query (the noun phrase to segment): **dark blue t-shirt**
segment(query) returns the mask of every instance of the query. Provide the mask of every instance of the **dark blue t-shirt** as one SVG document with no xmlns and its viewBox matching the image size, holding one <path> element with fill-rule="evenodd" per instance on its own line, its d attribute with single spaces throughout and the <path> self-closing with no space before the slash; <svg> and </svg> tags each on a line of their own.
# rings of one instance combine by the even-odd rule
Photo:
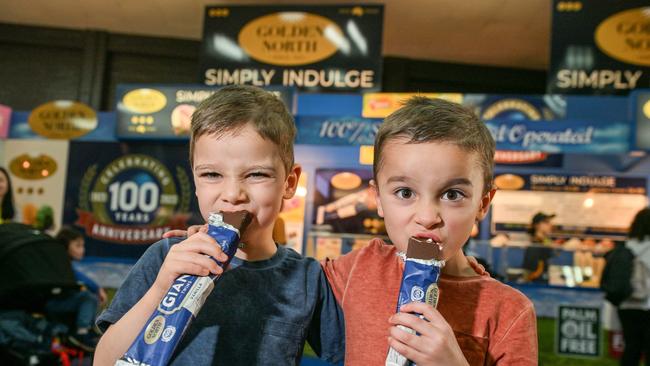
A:
<svg viewBox="0 0 650 366">
<path fill-rule="evenodd" d="M 344 329 L 343 314 L 335 299 L 319 263 L 312 258 L 305 258 L 292 250 L 279 246 L 276 253 L 270 259 L 252 262 L 242 261 L 234 257 L 230 269 L 223 274 L 195 320 L 191 324 L 172 358 L 170 365 L 298 365 L 306 339 L 322 359 L 333 363 L 342 362 L 344 355 Z M 165 239 L 152 245 L 134 266 L 110 305 L 97 319 L 98 326 L 103 330 L 120 319 L 145 293 L 153 284 L 169 247 L 181 240 Z"/>
</svg>

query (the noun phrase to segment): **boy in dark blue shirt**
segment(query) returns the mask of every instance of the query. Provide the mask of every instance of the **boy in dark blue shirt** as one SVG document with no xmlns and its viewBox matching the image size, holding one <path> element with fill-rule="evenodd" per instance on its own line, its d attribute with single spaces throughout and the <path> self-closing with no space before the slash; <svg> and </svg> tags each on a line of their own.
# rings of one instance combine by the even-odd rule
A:
<svg viewBox="0 0 650 366">
<path fill-rule="evenodd" d="M 244 246 L 239 249 L 228 270 L 217 283 L 171 359 L 172 365 L 298 365 L 305 339 L 325 361 L 342 362 L 344 350 L 344 332 L 343 317 L 319 264 L 315 259 L 302 257 L 290 249 L 276 245 L 272 237 L 274 223 L 279 213 L 283 199 L 291 198 L 295 192 L 301 171 L 301 166 L 294 164 L 293 145 L 296 130 L 291 116 L 282 102 L 270 93 L 251 86 L 231 86 L 222 88 L 201 104 L 193 115 L 190 145 L 190 160 L 201 214 L 206 221 L 211 212 L 249 211 L 254 219 L 240 238 Z M 128 348 L 175 279 L 182 274 L 202 275 L 219 274 L 223 272 L 208 255 L 222 261 L 226 259 L 214 240 L 205 233 L 201 232 L 182 240 L 164 239 L 150 247 L 132 270 L 110 306 L 97 320 L 99 328 L 107 329 L 97 348 L 94 361 L 99 365 L 112 365 Z"/>
</svg>

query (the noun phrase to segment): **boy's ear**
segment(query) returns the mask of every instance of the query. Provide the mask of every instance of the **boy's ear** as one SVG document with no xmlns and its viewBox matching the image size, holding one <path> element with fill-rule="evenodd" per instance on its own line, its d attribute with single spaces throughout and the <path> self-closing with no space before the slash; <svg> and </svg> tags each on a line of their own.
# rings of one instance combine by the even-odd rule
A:
<svg viewBox="0 0 650 366">
<path fill-rule="evenodd" d="M 288 173 L 285 181 L 285 185 L 283 197 L 285 199 L 289 199 L 293 197 L 296 191 L 301 173 L 302 169 L 300 165 L 294 164 Z"/>
<path fill-rule="evenodd" d="M 480 205 L 476 218 L 477 221 L 481 221 L 486 215 L 489 209 L 491 201 L 492 201 L 496 192 L 496 188 L 492 188 L 489 192 L 484 195 L 481 199 Z"/>
<path fill-rule="evenodd" d="M 384 214 L 379 195 L 379 190 L 375 180 L 371 179 L 369 183 L 370 187 L 374 194 L 374 198 L 376 202 L 378 215 L 383 218 Z"/>
</svg>

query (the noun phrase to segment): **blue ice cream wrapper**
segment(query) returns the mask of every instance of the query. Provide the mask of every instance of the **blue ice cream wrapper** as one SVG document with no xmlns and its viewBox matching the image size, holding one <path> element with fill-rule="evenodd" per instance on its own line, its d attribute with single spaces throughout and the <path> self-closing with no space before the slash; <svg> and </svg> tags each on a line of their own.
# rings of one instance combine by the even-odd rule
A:
<svg viewBox="0 0 650 366">
<path fill-rule="evenodd" d="M 429 243 L 424 242 L 411 239 L 409 242 L 409 251 L 405 256 L 405 262 L 399 294 L 396 312 L 400 311 L 401 306 L 413 302 L 423 302 L 430 305 L 435 308 L 438 302 L 439 296 L 438 282 L 441 270 L 444 265 L 444 261 L 434 258 L 439 258 L 441 254 L 441 249 L 437 244 L 431 243 L 432 248 L 425 248 Z M 414 366 L 416 365 L 391 347 L 386 358 L 385 366 Z M 421 247 L 413 252 L 421 254 L 410 258 L 411 253 L 412 245 Z M 400 325 L 399 328 L 415 335 L 416 332 L 409 328 Z"/>
<path fill-rule="evenodd" d="M 141 366 L 160 366 L 167 365 L 186 330 L 197 315 L 214 286 L 221 276 L 212 274 L 207 276 L 183 275 L 177 278 L 132 344 L 122 358 L 116 362 L 116 366 L 136 365 Z M 221 268 L 226 268 L 237 250 L 239 243 L 239 230 L 225 223 L 219 218 L 215 218 L 211 214 L 207 233 L 216 241 L 228 258 L 225 263 L 212 258 Z"/>
</svg>

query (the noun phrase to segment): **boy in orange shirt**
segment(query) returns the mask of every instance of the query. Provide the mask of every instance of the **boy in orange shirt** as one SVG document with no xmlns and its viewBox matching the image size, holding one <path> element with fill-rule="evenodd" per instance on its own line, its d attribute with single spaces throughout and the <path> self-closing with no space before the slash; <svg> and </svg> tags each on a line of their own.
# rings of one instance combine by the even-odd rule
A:
<svg viewBox="0 0 650 366">
<path fill-rule="evenodd" d="M 336 297 L 344 311 L 346 334 L 346 365 L 383 365 L 390 346 L 419 366 L 432 365 L 537 365 L 536 317 L 531 301 L 518 291 L 489 277 L 475 272 L 462 251 L 462 247 L 469 237 L 473 224 L 484 218 L 496 190 L 492 186 L 495 143 L 486 126 L 469 110 L 457 104 L 438 99 L 413 97 L 403 107 L 389 116 L 379 128 L 375 142 L 373 187 L 376 191 L 378 212 L 384 219 L 388 235 L 394 245 L 389 245 L 376 238 L 366 247 L 322 264 Z M 446 263 L 439 281 L 440 297 L 437 310 L 421 302 L 402 305 L 400 313 L 395 313 L 404 264 L 397 254 L 405 251 L 410 237 L 431 239 L 441 245 Z M 399 324 L 417 331 L 417 336 L 398 329 Z M 423 314 L 424 319 L 410 313 Z"/>
<path fill-rule="evenodd" d="M 486 273 L 477 274 L 462 251 L 474 224 L 484 218 L 496 190 L 492 186 L 495 143 L 487 128 L 473 112 L 457 104 L 438 99 L 413 97 L 403 107 L 389 116 L 379 128 L 375 142 L 372 188 L 376 190 L 378 213 L 384 218 L 387 231 L 393 246 L 374 238 L 366 248 L 351 252 L 335 260 L 324 260 L 322 265 L 335 296 L 344 311 L 346 342 L 345 366 L 384 365 L 389 345 L 418 365 L 538 365 L 536 318 L 532 302 L 518 291 L 489 277 Z M 398 253 L 405 252 L 410 237 L 431 239 L 441 245 L 446 263 L 439 281 L 440 295 L 437 310 L 423 303 L 412 303 L 401 306 L 401 313 L 395 314 L 404 264 Z M 417 331 L 417 335 L 400 330 L 398 324 Z M 421 313 L 425 320 L 409 313 Z M 172 232 L 165 235 L 179 235 L 183 232 Z"/>
</svg>

